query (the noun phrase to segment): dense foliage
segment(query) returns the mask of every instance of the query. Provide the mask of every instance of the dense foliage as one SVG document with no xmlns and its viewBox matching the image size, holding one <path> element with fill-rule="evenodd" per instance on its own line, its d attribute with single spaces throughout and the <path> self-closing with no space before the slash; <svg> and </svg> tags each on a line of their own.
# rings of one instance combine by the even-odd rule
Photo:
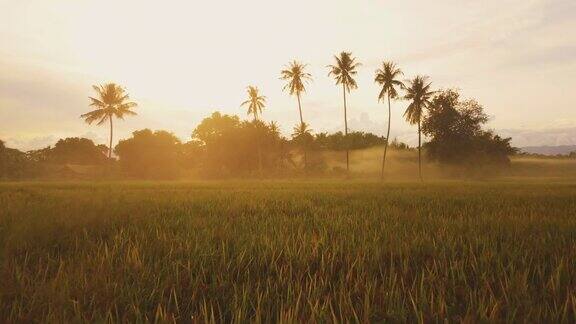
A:
<svg viewBox="0 0 576 324">
<path fill-rule="evenodd" d="M 280 135 L 277 129 L 271 124 L 266 124 L 258 120 L 250 121 L 242 121 L 236 116 L 224 115 L 217 112 L 206 118 L 197 126 L 192 135 L 194 140 L 200 142 L 204 155 L 199 157 L 206 172 L 213 175 L 242 175 L 259 172 L 263 170 L 273 170 L 281 168 L 286 156 L 287 142 Z"/>
<path fill-rule="evenodd" d="M 316 135 L 314 141 L 315 146 L 321 149 L 332 150 L 344 150 L 349 149 L 353 150 L 366 148 L 379 145 L 383 145 L 385 142 L 385 137 L 358 131 L 350 132 L 347 137 L 341 132 L 337 132 L 333 134 L 329 134 L 324 132 Z"/>
<path fill-rule="evenodd" d="M 105 164 L 107 159 L 105 154 L 109 151 L 105 145 L 95 145 L 92 140 L 84 138 L 75 138 L 60 139 L 48 153 L 47 160 L 52 163 L 69 164 L 92 165 Z"/>
<path fill-rule="evenodd" d="M 180 160 L 182 152 L 182 145 L 180 140 L 171 133 L 164 131 L 152 131 L 148 129 L 133 132 L 132 137 L 125 140 L 120 141 L 115 148 L 115 153 L 118 155 L 120 164 L 124 172 L 129 176 L 140 178 L 173 178 L 179 175 L 180 167 Z"/>
<path fill-rule="evenodd" d="M 306 123 L 301 123 L 294 127 L 290 139 L 282 136 L 276 122 L 266 123 L 257 118 L 257 113 L 252 121 L 243 121 L 237 116 L 215 112 L 206 118 L 193 130 L 191 140 L 184 143 L 172 133 L 160 130 L 154 131 L 147 129 L 135 131 L 131 138 L 119 141 L 114 150 L 118 160 L 106 158 L 108 151 L 104 145 L 95 145 L 91 140 L 82 138 L 68 138 L 59 140 L 55 146 L 23 153 L 0 145 L 0 178 L 31 178 L 44 175 L 55 177 L 123 177 L 150 179 L 168 179 L 186 176 L 215 177 L 286 176 L 303 172 L 321 174 L 327 171 L 339 171 L 342 166 L 329 166 L 322 152 L 356 151 L 386 144 L 386 137 L 358 131 L 345 134 L 338 132 L 330 134 L 324 132 L 314 134 Z M 510 138 L 502 138 L 482 128 L 488 119 L 481 105 L 473 100 L 461 100 L 458 91 L 448 90 L 436 94 L 425 107 L 427 112 L 422 112 L 422 131 L 430 140 L 424 145 L 430 160 L 453 166 L 459 175 L 466 174 L 460 171 L 499 169 L 509 164 L 509 155 L 516 151 L 510 146 Z M 388 143 L 393 150 L 410 150 L 407 145 L 394 140 Z M 82 165 L 100 168 L 98 172 L 89 172 L 72 165 Z"/>
<path fill-rule="evenodd" d="M 508 156 L 516 151 L 510 145 L 510 138 L 502 138 L 491 131 L 482 129 L 482 126 L 488 121 L 488 117 L 484 112 L 482 107 L 476 100 L 462 100 L 459 93 L 455 90 L 446 90 L 437 94 L 430 103 L 427 114 L 424 118 L 422 125 L 422 132 L 430 138 L 426 146 L 428 156 L 433 160 L 470 170 L 492 168 L 496 166 L 507 166 L 510 162 Z"/>
<path fill-rule="evenodd" d="M 0 179 L 17 179 L 24 178 L 31 173 L 31 164 L 27 158 L 25 153 L 19 151 L 14 149 L 7 148 L 4 143 L 4 142 L 0 140 Z"/>
</svg>

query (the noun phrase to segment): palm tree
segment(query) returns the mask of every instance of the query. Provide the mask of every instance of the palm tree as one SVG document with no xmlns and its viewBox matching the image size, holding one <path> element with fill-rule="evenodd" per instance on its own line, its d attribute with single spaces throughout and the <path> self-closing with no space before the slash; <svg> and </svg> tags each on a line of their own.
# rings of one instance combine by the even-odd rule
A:
<svg viewBox="0 0 576 324">
<path fill-rule="evenodd" d="M 254 86 L 248 86 L 247 91 L 249 99 L 243 102 L 241 105 L 242 106 L 248 105 L 248 115 L 252 114 L 255 121 L 258 120 L 258 114 L 261 114 L 266 102 L 266 96 L 259 96 L 259 89 Z"/>
<path fill-rule="evenodd" d="M 434 93 L 435 92 L 430 90 L 431 84 L 427 82 L 428 78 L 424 76 L 416 76 L 413 80 L 409 80 L 410 84 L 406 89 L 406 94 L 403 99 L 410 100 L 412 101 L 406 110 L 404 116 L 411 125 L 418 124 L 418 147 L 419 169 L 419 177 L 422 182 L 421 153 L 421 120 L 424 108 L 427 108 L 430 103 L 431 98 Z"/>
<path fill-rule="evenodd" d="M 378 101 L 385 101 L 385 97 L 387 97 L 388 103 L 388 125 L 385 145 L 382 163 L 381 179 L 384 180 L 385 160 L 386 162 L 387 149 L 389 141 L 391 121 L 391 110 L 390 99 L 397 99 L 398 95 L 397 88 L 404 89 L 404 84 L 397 79 L 404 74 L 393 62 L 383 62 L 382 67 L 376 71 L 375 82 L 382 87 L 378 97 Z"/>
<path fill-rule="evenodd" d="M 357 74 L 356 69 L 362 64 L 355 61 L 355 59 L 350 52 L 341 52 L 339 56 L 334 56 L 336 64 L 327 66 L 330 70 L 328 75 L 334 77 L 337 85 L 341 84 L 343 89 L 344 114 L 345 128 L 345 135 L 347 138 L 348 132 L 347 119 L 346 92 L 350 92 L 351 89 L 357 89 L 357 84 L 353 77 Z M 346 153 L 346 159 L 347 171 L 349 171 L 349 151 L 347 146 Z"/>
<path fill-rule="evenodd" d="M 108 83 L 100 86 L 93 85 L 93 89 L 97 93 L 97 97 L 89 97 L 91 107 L 95 107 L 96 109 L 80 116 L 84 119 L 86 123 L 91 124 L 97 121 L 97 125 L 101 125 L 108 121 L 110 126 L 110 137 L 108 157 L 111 159 L 113 138 L 113 118 L 115 117 L 123 120 L 125 116 L 133 116 L 138 115 L 131 109 L 137 106 L 137 103 L 128 101 L 129 97 L 124 88 L 114 83 Z"/>
<path fill-rule="evenodd" d="M 307 65 L 294 60 L 294 61 L 290 63 L 287 69 L 281 71 L 281 75 L 280 79 L 288 81 L 282 90 L 288 90 L 290 95 L 296 95 L 298 102 L 299 113 L 300 119 L 300 123 L 304 123 L 303 118 L 300 97 L 302 93 L 306 91 L 305 87 L 305 83 L 310 80 L 312 80 L 311 74 L 307 73 L 304 71 Z"/>
<path fill-rule="evenodd" d="M 259 96 L 259 89 L 254 86 L 248 86 L 247 89 L 248 96 L 248 100 L 244 101 L 241 105 L 242 106 L 248 105 L 248 115 L 252 114 L 254 118 L 253 123 L 256 130 L 261 129 L 262 124 L 258 119 L 258 114 L 261 114 L 266 102 L 266 96 Z M 258 133 L 256 136 L 259 170 L 261 176 L 262 174 L 262 158 L 260 140 Z"/>
<path fill-rule="evenodd" d="M 279 136 L 280 134 L 280 129 L 278 123 L 274 121 L 271 121 L 268 125 L 269 130 L 276 136 Z"/>
<path fill-rule="evenodd" d="M 300 123 L 300 124 L 294 127 L 292 136 L 293 140 L 301 145 L 303 151 L 304 159 L 304 168 L 307 169 L 307 152 L 310 144 L 313 138 L 312 137 L 311 130 L 308 125 L 309 124 L 304 123 Z"/>
</svg>

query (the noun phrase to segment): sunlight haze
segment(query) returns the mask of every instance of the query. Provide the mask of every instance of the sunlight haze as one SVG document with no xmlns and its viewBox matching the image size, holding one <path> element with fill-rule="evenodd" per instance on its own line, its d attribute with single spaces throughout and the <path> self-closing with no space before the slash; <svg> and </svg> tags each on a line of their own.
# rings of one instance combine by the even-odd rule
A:
<svg viewBox="0 0 576 324">
<path fill-rule="evenodd" d="M 44 0 L 14 1 L 0 0 L 0 137 L 15 148 L 32 149 L 54 144 L 58 138 L 73 136 L 89 137 L 100 143 L 107 143 L 107 127 L 86 126 L 79 116 L 89 110 L 88 96 L 92 95 L 91 85 L 112 81 L 123 85 L 138 104 L 138 117 L 120 121 L 116 140 L 127 137 L 134 130 L 145 128 L 170 130 L 187 141 L 196 124 L 215 110 L 247 118 L 245 109 L 240 107 L 248 85 L 256 85 L 269 100 L 262 119 L 279 123 L 282 133 L 289 134 L 298 121 L 297 105 L 293 97 L 282 91 L 284 82 L 279 79 L 280 70 L 294 58 L 306 63 L 313 79 L 302 99 L 304 116 L 314 132 L 343 130 L 341 92 L 327 74 L 334 55 L 344 50 L 352 52 L 362 64 L 357 79 L 359 88 L 349 95 L 349 124 L 351 129 L 384 134 L 386 113 L 384 104 L 377 102 L 378 87 L 374 82 L 374 73 L 383 60 L 393 60 L 403 69 L 406 79 L 421 74 L 430 76 L 434 89 L 458 87 L 464 96 L 476 98 L 493 118 L 488 125 L 513 139 L 513 145 L 576 144 L 576 18 L 576 2 L 572 0 L 406 1 L 220 1 L 124 1 Z M 417 132 L 402 119 L 407 102 L 394 102 L 392 108 L 393 136 L 414 145 Z"/>
</svg>

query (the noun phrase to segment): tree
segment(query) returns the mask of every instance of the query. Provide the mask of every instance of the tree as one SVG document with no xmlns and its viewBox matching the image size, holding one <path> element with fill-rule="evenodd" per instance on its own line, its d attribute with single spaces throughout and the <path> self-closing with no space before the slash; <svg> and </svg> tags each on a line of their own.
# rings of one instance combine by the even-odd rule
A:
<svg viewBox="0 0 576 324">
<path fill-rule="evenodd" d="M 266 102 L 266 96 L 260 96 L 258 88 L 254 86 L 248 86 L 247 91 L 249 99 L 245 101 L 240 105 L 243 106 L 248 105 L 248 115 L 253 114 L 254 117 L 253 122 L 255 127 L 257 128 L 261 125 L 258 122 L 258 114 L 261 114 Z M 258 156 L 258 162 L 260 173 L 262 172 L 262 157 L 260 140 L 257 136 L 256 141 Z"/>
<path fill-rule="evenodd" d="M 483 130 L 482 126 L 488 121 L 488 117 L 484 112 L 483 108 L 476 100 L 460 100 L 460 94 L 455 90 L 446 90 L 437 94 L 430 103 L 427 116 L 423 119 L 422 132 L 430 137 L 430 141 L 426 144 L 428 157 L 433 160 L 456 167 L 456 170 L 462 170 L 466 172 L 471 172 L 481 170 L 484 175 L 510 163 L 508 155 L 516 152 L 510 145 L 510 138 L 502 138 L 489 131 Z"/>
<path fill-rule="evenodd" d="M 96 109 L 80 116 L 84 119 L 86 123 L 91 124 L 97 121 L 97 125 L 101 125 L 108 121 L 110 126 L 110 137 L 108 157 L 110 159 L 112 154 L 113 132 L 113 117 L 124 119 L 124 116 L 133 116 L 137 114 L 131 109 L 137 106 L 137 103 L 128 101 L 129 96 L 122 87 L 114 83 L 110 83 L 98 86 L 94 85 L 93 88 L 97 93 L 97 97 L 89 97 L 91 107 L 95 107 Z"/>
<path fill-rule="evenodd" d="M 388 125 L 383 157 L 382 162 L 382 166 L 381 179 L 384 179 L 385 164 L 390 133 L 391 121 L 391 108 L 390 99 L 397 99 L 398 95 L 397 88 L 402 89 L 404 88 L 404 84 L 400 80 L 396 79 L 404 74 L 393 62 L 383 62 L 382 67 L 376 71 L 375 82 L 382 87 L 378 97 L 378 101 L 384 101 L 386 96 L 388 101 Z"/>
<path fill-rule="evenodd" d="M 127 174 L 140 178 L 162 179 L 163 178 L 173 178 L 177 176 L 180 170 L 181 161 L 179 159 L 181 156 L 182 146 L 180 141 L 176 136 L 169 132 L 165 131 L 152 131 L 149 129 L 145 129 L 133 132 L 132 137 L 121 141 L 115 146 L 115 152 L 119 157 L 121 166 Z"/>
<path fill-rule="evenodd" d="M 296 143 L 301 147 L 303 153 L 304 167 L 307 170 L 307 154 L 310 147 L 314 140 L 314 138 L 309 127 L 307 123 L 301 123 L 293 128 L 292 140 Z"/>
<path fill-rule="evenodd" d="M 344 114 L 345 130 L 345 136 L 348 136 L 347 116 L 346 93 L 350 93 L 350 89 L 357 89 L 357 84 L 353 77 L 357 74 L 356 69 L 362 64 L 357 62 L 350 52 L 341 52 L 339 56 L 334 56 L 336 63 L 335 65 L 329 65 L 328 67 L 330 70 L 328 75 L 334 77 L 337 85 L 341 84 L 343 91 Z M 349 148 L 346 151 L 346 162 L 347 172 L 349 172 Z"/>
<path fill-rule="evenodd" d="M 282 90 L 288 90 L 290 95 L 296 95 L 298 103 L 300 122 L 301 124 L 304 123 L 303 118 L 301 104 L 301 94 L 306 91 L 304 83 L 312 79 L 310 74 L 304 71 L 307 65 L 301 63 L 294 60 L 294 61 L 290 63 L 287 69 L 281 71 L 281 80 L 287 81 L 287 83 Z"/>
<path fill-rule="evenodd" d="M 106 159 L 105 151 L 103 151 L 101 147 L 95 145 L 92 140 L 84 138 L 74 138 L 60 139 L 48 153 L 48 158 L 49 162 L 61 164 L 70 164 L 93 165 L 101 164 L 105 163 Z"/>
<path fill-rule="evenodd" d="M 201 141 L 205 145 L 213 145 L 218 143 L 222 138 L 227 136 L 235 130 L 238 129 L 241 123 L 238 116 L 223 115 L 219 112 L 214 112 L 211 116 L 204 119 L 202 121 L 193 132 L 192 137 L 197 140 Z"/>
<path fill-rule="evenodd" d="M 418 148 L 419 176 L 421 182 L 423 180 L 422 175 L 421 150 L 421 122 L 424 109 L 428 107 L 431 97 L 435 93 L 430 90 L 431 83 L 427 83 L 427 77 L 422 76 L 418 76 L 410 81 L 410 85 L 406 89 L 406 94 L 404 99 L 412 101 L 411 102 L 403 115 L 411 125 L 418 124 Z"/>
<path fill-rule="evenodd" d="M 280 129 L 277 122 L 273 121 L 271 121 L 268 125 L 268 127 L 273 134 L 279 137 L 280 135 Z"/>
<path fill-rule="evenodd" d="M 259 89 L 254 86 L 248 86 L 247 91 L 249 99 L 245 101 L 240 105 L 243 106 L 248 105 L 248 115 L 252 114 L 255 121 L 258 120 L 258 114 L 261 114 L 266 102 L 266 96 L 259 96 Z"/>
<path fill-rule="evenodd" d="M 348 148 L 353 150 L 366 148 L 385 144 L 385 138 L 371 133 L 360 132 L 350 132 L 346 138 L 341 131 L 332 134 L 320 133 L 315 135 L 315 146 L 321 149 L 330 150 L 344 150 Z"/>
<path fill-rule="evenodd" d="M 0 179 L 20 179 L 30 177 L 36 174 L 37 164 L 27 158 L 27 155 L 19 150 L 6 147 L 3 141 L 0 139 Z"/>
<path fill-rule="evenodd" d="M 193 140 L 200 142 L 203 148 L 203 153 L 204 170 L 211 175 L 217 176 L 226 175 L 238 176 L 256 171 L 268 170 L 280 166 L 280 152 L 284 144 L 275 122 L 266 124 L 260 121 L 242 121 L 236 116 L 225 115 L 215 112 L 209 117 L 204 119 L 196 128 L 193 133 Z M 259 156 L 259 149 L 262 156 Z"/>
</svg>

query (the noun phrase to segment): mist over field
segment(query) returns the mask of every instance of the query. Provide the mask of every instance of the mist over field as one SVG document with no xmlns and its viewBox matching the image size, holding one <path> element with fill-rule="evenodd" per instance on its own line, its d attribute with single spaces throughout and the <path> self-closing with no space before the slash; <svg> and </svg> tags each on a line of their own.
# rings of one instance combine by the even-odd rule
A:
<svg viewBox="0 0 576 324">
<path fill-rule="evenodd" d="M 284 1 L 0 0 L 0 323 L 26 323 L 576 323 L 576 43 L 576 0 L 389 1 L 299 0 Z"/>
</svg>

